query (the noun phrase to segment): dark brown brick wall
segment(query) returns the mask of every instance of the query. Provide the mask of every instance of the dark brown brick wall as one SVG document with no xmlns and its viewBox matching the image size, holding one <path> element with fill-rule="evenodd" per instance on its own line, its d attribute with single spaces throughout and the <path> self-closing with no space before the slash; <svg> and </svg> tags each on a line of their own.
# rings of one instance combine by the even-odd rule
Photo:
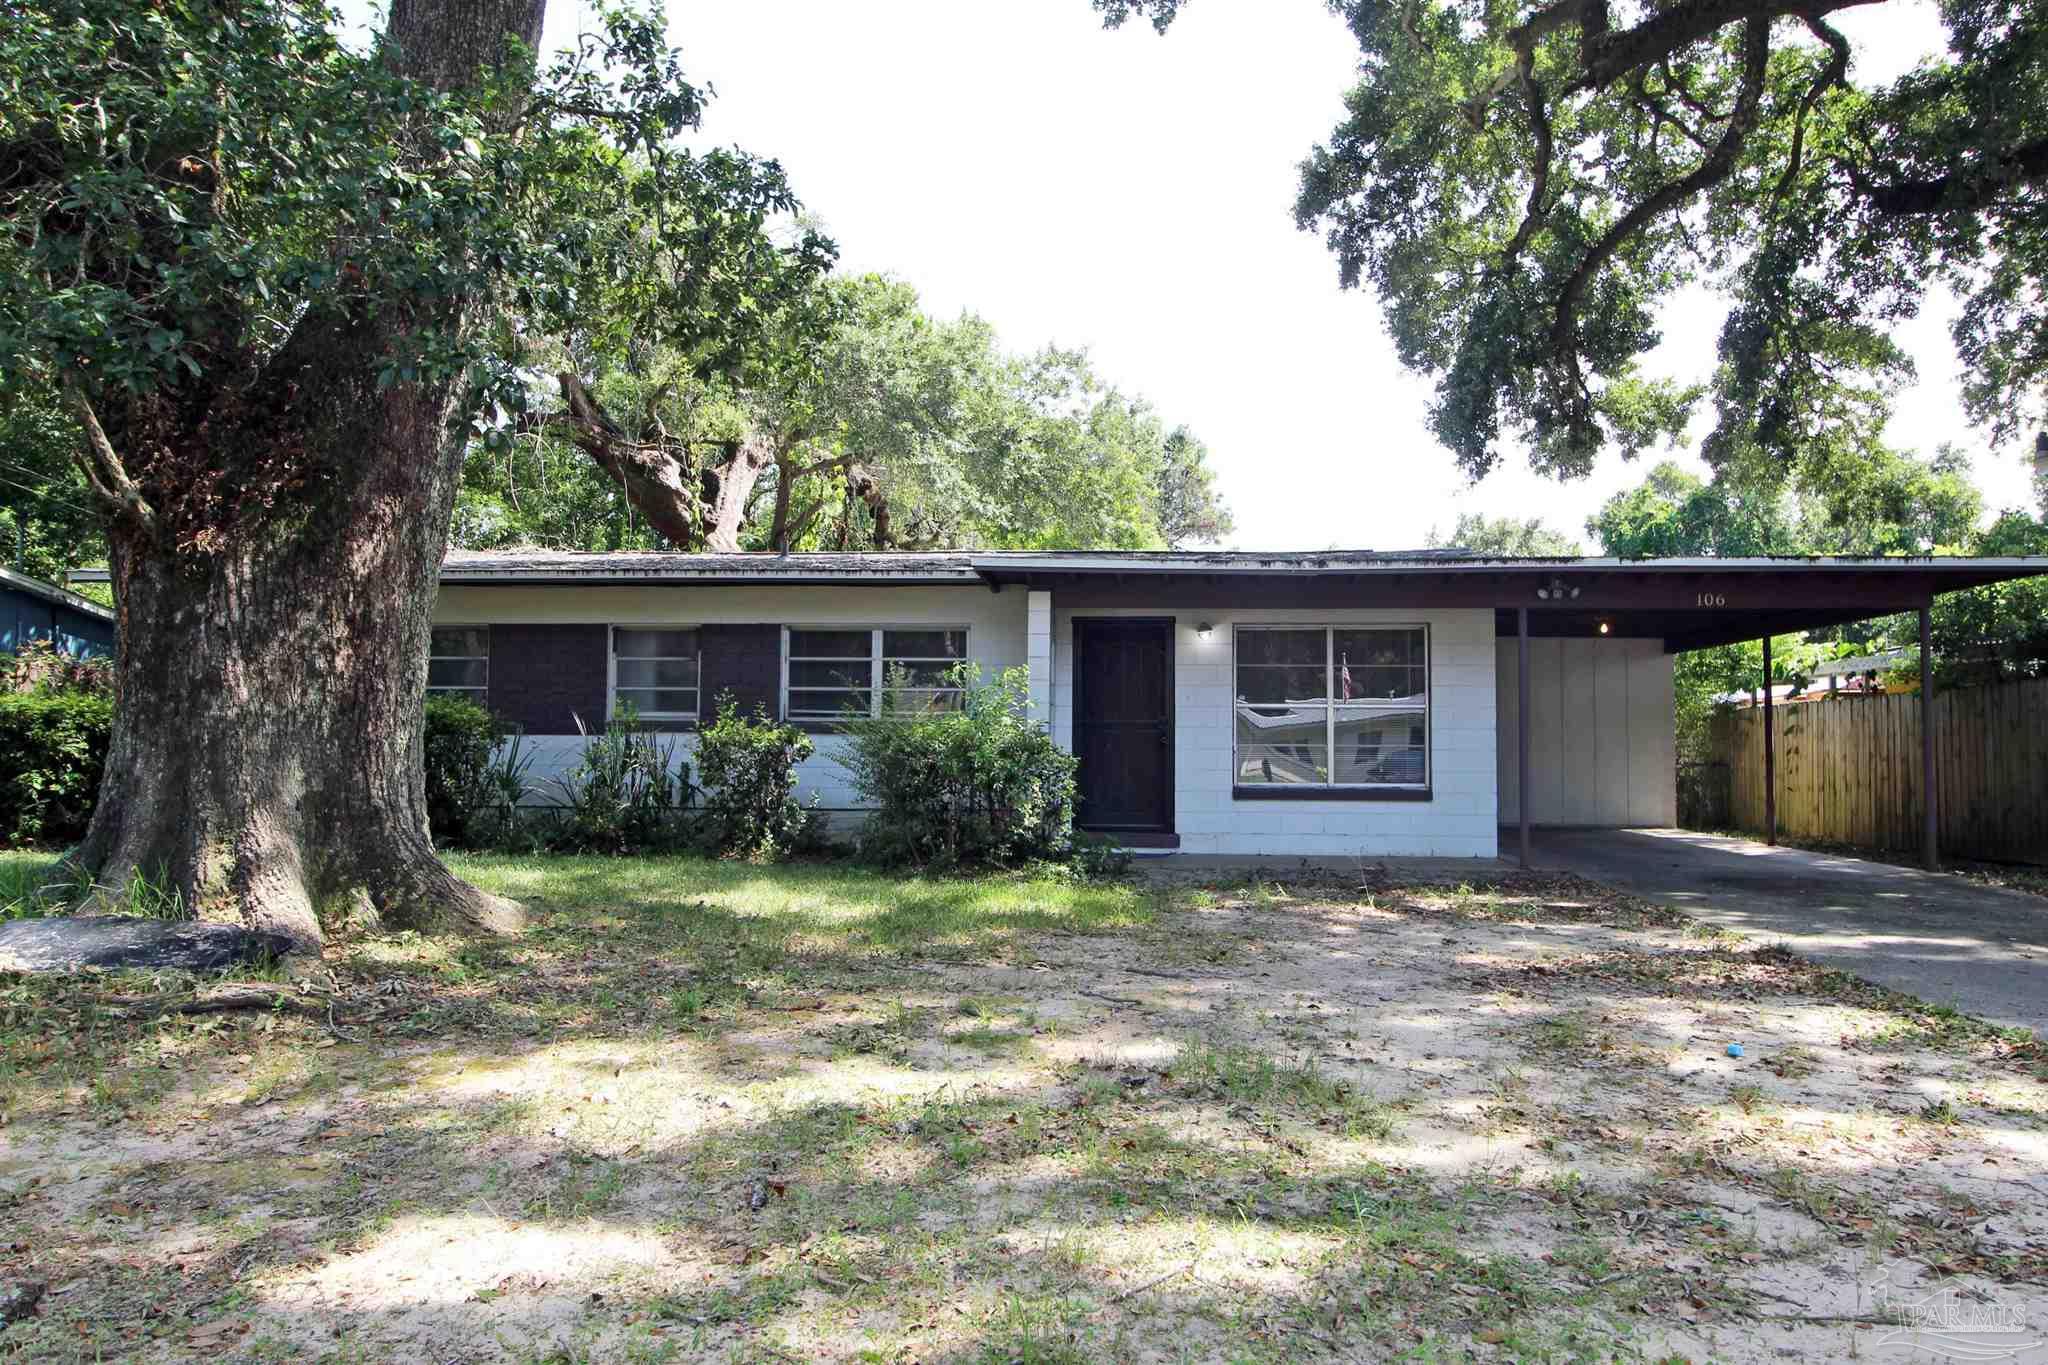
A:
<svg viewBox="0 0 2048 1365">
<path fill-rule="evenodd" d="M 700 632 L 703 693 L 699 711 L 706 721 L 713 717 L 722 693 L 731 692 L 743 715 L 752 715 L 757 702 L 771 718 L 779 718 L 781 671 L 781 627 L 775 624 L 707 625 Z"/>
<path fill-rule="evenodd" d="M 600 624 L 531 625 L 492 624 L 490 632 L 489 708 L 528 734 L 575 734 L 577 716 L 591 732 L 603 730 L 607 712 L 608 626 Z"/>
</svg>

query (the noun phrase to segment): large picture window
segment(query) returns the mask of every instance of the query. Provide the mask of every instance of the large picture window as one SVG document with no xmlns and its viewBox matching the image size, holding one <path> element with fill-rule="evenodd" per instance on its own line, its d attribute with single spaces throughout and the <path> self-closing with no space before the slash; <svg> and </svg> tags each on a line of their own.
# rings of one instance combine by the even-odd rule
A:
<svg viewBox="0 0 2048 1365">
<path fill-rule="evenodd" d="M 967 658 L 967 630 L 959 628 L 905 627 L 852 628 L 842 627 L 789 627 L 785 637 L 785 718 L 801 722 L 831 722 L 848 713 L 878 715 L 891 679 L 900 676 L 902 683 L 892 697 L 898 710 L 958 709 L 962 698 L 951 671 Z"/>
<path fill-rule="evenodd" d="M 489 626 L 467 626 L 436 627 L 431 630 L 427 695 L 449 696 L 485 704 L 488 690 Z"/>
<path fill-rule="evenodd" d="M 700 647 L 698 631 L 690 628 L 654 628 L 614 626 L 611 631 L 611 710 L 615 715 L 629 705 L 639 719 L 672 724 L 694 722 L 699 718 Z"/>
<path fill-rule="evenodd" d="M 1242 788 L 1376 788 L 1424 790 L 1429 784 L 1428 644 L 1426 627 L 1236 627 L 1234 786 Z"/>
</svg>

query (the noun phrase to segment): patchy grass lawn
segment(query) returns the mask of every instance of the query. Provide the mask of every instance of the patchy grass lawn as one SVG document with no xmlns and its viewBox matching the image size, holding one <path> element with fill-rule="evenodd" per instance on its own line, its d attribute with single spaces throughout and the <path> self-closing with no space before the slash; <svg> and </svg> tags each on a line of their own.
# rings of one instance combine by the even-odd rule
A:
<svg viewBox="0 0 2048 1365">
<path fill-rule="evenodd" d="M 7 918 L 19 914 L 48 890 L 54 890 L 59 879 L 56 871 L 57 860 L 49 854 L 30 850 L 0 849 L 0 918 Z"/>
<path fill-rule="evenodd" d="M 0 1331 L 0 1354 L 26 1359 L 749 1361 L 1833 1360 L 1880 1352 L 1882 1279 L 1913 1298 L 1947 1285 L 1968 1301 L 2032 1301 L 2048 1273 L 2048 1065 L 2039 1045 L 1569 879 L 1510 879 L 1495 887 L 1090 885 L 1031 879 L 901 880 L 831 868 L 760 869 L 683 860 L 466 858 L 461 871 L 541 912 L 522 940 L 485 944 L 401 937 L 336 943 L 316 983 L 257 982 L 280 1002 L 261 1012 L 157 1013 L 194 997 L 191 981 L 127 973 L 71 982 L 0 976 L 0 1282 L 46 1282 L 40 1315 Z"/>
</svg>

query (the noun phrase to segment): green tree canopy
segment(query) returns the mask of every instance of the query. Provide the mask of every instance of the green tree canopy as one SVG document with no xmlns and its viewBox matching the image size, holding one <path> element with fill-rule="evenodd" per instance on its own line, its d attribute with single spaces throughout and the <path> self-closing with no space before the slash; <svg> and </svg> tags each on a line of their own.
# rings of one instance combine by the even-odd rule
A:
<svg viewBox="0 0 2048 1365">
<path fill-rule="evenodd" d="M 1208 463 L 1208 447 L 1185 426 L 1177 426 L 1166 436 L 1157 477 L 1157 521 L 1161 538 L 1169 548 L 1179 548 L 1189 543 L 1218 543 L 1235 531 L 1234 518 L 1214 487 L 1215 475 Z"/>
<path fill-rule="evenodd" d="M 1608 555 L 1634 558 L 1687 555 L 1848 554 L 1930 553 L 1969 545 L 1984 504 L 1961 453 L 1950 448 L 1926 462 L 1879 445 L 1867 451 L 1852 471 L 1807 465 L 1789 487 L 1769 479 L 1749 483 L 1726 472 L 1707 482 L 1669 461 L 1655 466 L 1640 485 L 1612 496 L 1586 525 Z"/>
<path fill-rule="evenodd" d="M 105 558 L 98 508 L 73 459 L 80 437 L 72 416 L 47 395 L 28 391 L 0 399 L 0 560 L 33 576 L 63 585 L 68 569 Z"/>
<path fill-rule="evenodd" d="M 1579 543 L 1565 533 L 1545 526 L 1540 518 L 1517 519 L 1512 517 L 1490 518 L 1474 513 L 1460 514 L 1451 532 L 1444 534 L 1433 528 L 1425 540 L 1430 548 L 1462 548 L 1478 554 L 1495 557 L 1577 556 L 1583 552 Z"/>
<path fill-rule="evenodd" d="M 1719 419 L 1705 454 L 1717 467 L 1755 452 L 1786 460 L 1838 432 L 1909 364 L 1887 333 L 1938 285 L 1964 300 L 1954 330 L 1970 416 L 2002 439 L 2039 422 L 2048 370 L 2048 314 L 2039 306 L 2048 260 L 2048 22 L 2039 6 L 2019 0 L 1942 0 L 1948 48 L 1889 83 L 1862 78 L 1856 45 L 1832 20 L 1843 9 L 1901 9 L 1905 0 L 1732 0 L 1710 4 L 1615 0 L 1330 0 L 1361 50 L 1360 74 L 1332 136 L 1302 163 L 1297 221 L 1324 233 L 1346 288 L 1368 283 L 1379 295 L 1402 363 L 1437 380 L 1433 427 L 1472 476 L 1494 468 L 1506 438 L 1522 439 L 1539 470 L 1583 474 L 1603 448 L 1632 453 L 1679 429 L 1690 407 L 1710 389 Z M 1663 311 L 1680 289 L 1717 289 L 1727 301 L 1717 371 L 1679 384 L 1651 381 L 1640 367 L 1663 336 Z M 1164 31 L 1185 0 L 1093 0 L 1111 25 L 1142 14 Z"/>
<path fill-rule="evenodd" d="M 506 442 L 475 444 L 467 462 L 455 533 L 460 543 L 697 548 L 1142 548 L 1225 535 L 1230 527 L 1201 443 L 1183 427 L 1168 432 L 1148 404 L 1103 383 L 1083 353 L 1052 349 L 1022 356 L 1003 351 L 990 325 L 971 314 L 949 321 L 929 316 L 908 284 L 871 275 L 827 280 L 771 318 L 764 342 L 735 370 L 705 377 L 664 347 L 591 348 L 590 383 L 564 374 L 557 403 L 536 402 L 524 430 Z"/>
</svg>

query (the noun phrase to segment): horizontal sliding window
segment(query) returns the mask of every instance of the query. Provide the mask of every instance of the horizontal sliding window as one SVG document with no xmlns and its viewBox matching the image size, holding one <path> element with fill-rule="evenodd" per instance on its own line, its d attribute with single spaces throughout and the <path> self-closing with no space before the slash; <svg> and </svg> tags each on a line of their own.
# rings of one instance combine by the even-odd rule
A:
<svg viewBox="0 0 2048 1365">
<path fill-rule="evenodd" d="M 900 711 L 959 708 L 962 696 L 953 670 L 968 657 L 966 629 L 913 627 L 831 628 L 790 627 L 786 633 L 785 716 L 792 721 L 830 722 L 851 714 L 876 716 L 886 704 Z"/>
<path fill-rule="evenodd" d="M 613 627 L 611 633 L 612 711 L 615 715 L 630 707 L 639 718 L 658 721 L 695 721 L 700 716 L 699 695 L 701 656 L 698 631 L 690 628 Z"/>
<path fill-rule="evenodd" d="M 427 685 L 427 695 L 452 696 L 485 704 L 488 688 L 489 626 L 434 627 L 431 632 Z"/>
<path fill-rule="evenodd" d="M 1426 788 L 1429 780 L 1427 628 L 1423 627 L 1366 628 L 1239 627 L 1235 629 L 1234 785 L 1245 786 Z"/>
</svg>

